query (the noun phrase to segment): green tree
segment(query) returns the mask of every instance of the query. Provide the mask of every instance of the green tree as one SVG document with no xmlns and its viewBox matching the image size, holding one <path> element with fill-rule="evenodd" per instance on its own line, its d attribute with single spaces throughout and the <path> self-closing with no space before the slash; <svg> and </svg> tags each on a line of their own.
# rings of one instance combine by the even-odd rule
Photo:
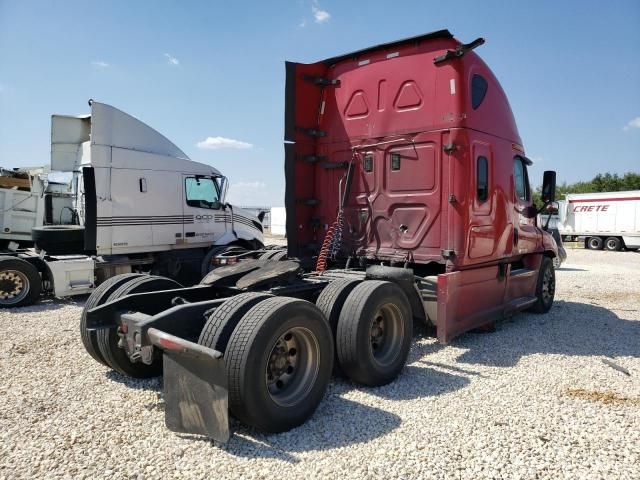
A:
<svg viewBox="0 0 640 480">
<path fill-rule="evenodd" d="M 560 200 L 564 199 L 565 195 L 571 193 L 615 192 L 619 191 L 640 190 L 640 174 L 633 172 L 626 172 L 622 177 L 617 174 L 613 174 L 607 173 L 596 175 L 591 181 L 581 181 L 570 184 L 564 183 L 556 185 L 556 199 Z M 541 185 L 534 190 L 532 197 L 534 202 L 538 208 L 542 208 L 541 191 Z"/>
</svg>

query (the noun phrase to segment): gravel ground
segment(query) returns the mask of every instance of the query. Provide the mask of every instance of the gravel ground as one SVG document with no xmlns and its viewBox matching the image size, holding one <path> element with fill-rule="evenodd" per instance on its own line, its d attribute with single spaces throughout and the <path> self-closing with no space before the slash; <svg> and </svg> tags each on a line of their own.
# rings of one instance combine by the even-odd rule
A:
<svg viewBox="0 0 640 480">
<path fill-rule="evenodd" d="M 558 289 L 554 309 L 547 315 L 522 314 L 499 324 L 496 333 L 464 335 L 445 348 L 419 331 L 407 367 L 395 383 L 379 388 L 362 388 L 336 378 L 316 414 L 303 426 L 285 434 L 265 435 L 237 426 L 236 434 L 224 449 L 203 438 L 173 434 L 164 428 L 160 380 L 132 381 L 111 372 L 91 359 L 81 346 L 78 329 L 82 301 L 51 301 L 35 307 L 0 312 L 0 479 L 29 478 L 272 478 L 284 474 L 290 478 L 551 478 L 640 478 L 640 253 L 569 250 L 569 260 L 557 274 Z M 628 374 L 615 369 L 611 365 L 625 368 Z"/>
</svg>

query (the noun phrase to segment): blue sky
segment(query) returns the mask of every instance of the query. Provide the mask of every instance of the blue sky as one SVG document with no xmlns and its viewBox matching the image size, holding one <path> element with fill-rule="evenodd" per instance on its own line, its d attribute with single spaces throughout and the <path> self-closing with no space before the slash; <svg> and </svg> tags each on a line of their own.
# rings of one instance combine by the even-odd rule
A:
<svg viewBox="0 0 640 480">
<path fill-rule="evenodd" d="M 560 181 L 588 179 L 599 172 L 640 171 L 640 1 L 527 2 L 357 1 L 300 0 L 261 2 L 168 1 L 36 1 L 0 0 L 0 165 L 7 167 L 48 164 L 51 113 L 87 114 L 89 97 L 109 103 L 139 118 L 167 136 L 194 160 L 212 164 L 231 178 L 233 202 L 244 204 L 283 204 L 283 146 L 284 60 L 309 62 L 383 42 L 444 28 L 466 42 L 483 35 L 488 42 L 477 50 L 493 70 L 509 96 L 527 153 L 536 163 L 531 174 L 532 184 L 540 184 L 543 169 L 557 169 Z"/>
</svg>

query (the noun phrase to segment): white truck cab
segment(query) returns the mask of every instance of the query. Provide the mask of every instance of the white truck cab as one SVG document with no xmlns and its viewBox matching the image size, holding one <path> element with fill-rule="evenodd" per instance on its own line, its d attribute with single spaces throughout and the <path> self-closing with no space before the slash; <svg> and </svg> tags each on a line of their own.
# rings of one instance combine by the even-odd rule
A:
<svg viewBox="0 0 640 480">
<path fill-rule="evenodd" d="M 186 283 L 196 283 L 207 266 L 212 248 L 231 246 L 250 250 L 261 249 L 264 245 L 261 221 L 248 212 L 226 203 L 227 179 L 214 167 L 193 161 L 168 139 L 141 121 L 107 104 L 90 101 L 91 114 L 78 116 L 53 115 L 51 130 L 51 170 L 72 173 L 73 207 L 77 225 L 68 226 L 56 225 L 36 228 L 33 233 L 36 249 L 17 252 L 13 257 L 0 257 L 0 281 L 3 273 L 2 258 L 13 258 L 10 267 L 14 272 L 16 256 L 37 270 L 43 281 L 44 288 L 59 296 L 87 293 L 98 283 L 116 274 L 140 271 L 162 274 Z M 22 305 L 31 294 L 24 294 L 27 282 L 32 289 L 34 281 L 23 275 L 19 283 L 22 297 L 13 289 L 10 281 L 0 282 L 0 306 Z"/>
</svg>

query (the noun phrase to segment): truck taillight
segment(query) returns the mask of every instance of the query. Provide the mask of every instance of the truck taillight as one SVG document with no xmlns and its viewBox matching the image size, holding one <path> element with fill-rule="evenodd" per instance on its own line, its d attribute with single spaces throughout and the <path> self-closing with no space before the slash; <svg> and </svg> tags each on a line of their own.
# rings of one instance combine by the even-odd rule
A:
<svg viewBox="0 0 640 480">
<path fill-rule="evenodd" d="M 239 261 L 236 257 L 224 257 L 222 258 L 213 258 L 212 263 L 213 265 L 222 266 L 230 265 L 235 264 Z"/>
</svg>

